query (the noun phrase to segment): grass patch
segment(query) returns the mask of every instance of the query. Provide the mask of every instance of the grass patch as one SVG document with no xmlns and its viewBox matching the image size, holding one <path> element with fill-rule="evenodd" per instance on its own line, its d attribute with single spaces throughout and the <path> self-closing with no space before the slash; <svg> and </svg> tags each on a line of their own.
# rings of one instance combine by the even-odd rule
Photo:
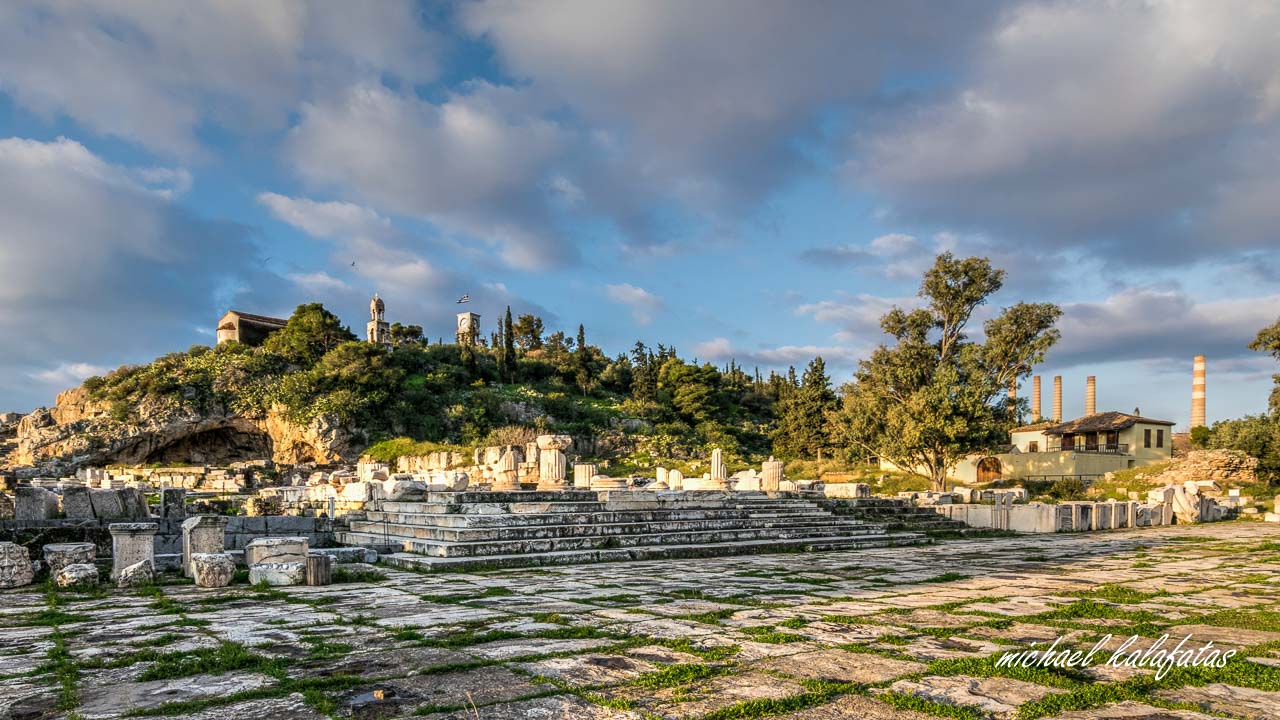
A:
<svg viewBox="0 0 1280 720">
<path fill-rule="evenodd" d="M 966 579 L 970 577 L 962 573 L 954 572 L 949 572 L 918 581 L 921 583 L 937 583 L 952 582 Z"/>
<path fill-rule="evenodd" d="M 748 636 L 757 642 L 772 644 L 782 644 L 805 641 L 809 639 L 804 636 L 792 633 L 777 632 L 772 626 L 757 626 L 755 627 L 740 628 L 739 631 Z"/>
<path fill-rule="evenodd" d="M 376 569 L 348 569 L 337 565 L 332 572 L 331 578 L 333 583 L 354 583 L 367 582 L 371 583 L 385 581 L 387 578 L 386 574 Z"/>
<path fill-rule="evenodd" d="M 942 717 L 953 718 L 957 720 L 986 720 L 987 715 L 976 707 L 960 705 L 949 705 L 929 701 L 913 695 L 891 691 L 875 696 L 881 701 L 897 709 L 915 711 Z"/>
<path fill-rule="evenodd" d="M 728 672 L 726 667 L 691 663 L 672 664 L 652 672 L 646 673 L 631 680 L 629 684 L 637 687 L 654 690 L 689 684 L 702 680 L 719 676 Z"/>
<path fill-rule="evenodd" d="M 223 641 L 215 648 L 198 649 L 192 651 L 154 654 L 154 664 L 139 676 L 140 681 L 172 679 L 204 674 L 218 674 L 238 670 L 251 670 L 277 675 L 281 672 L 281 662 L 254 653 L 238 643 Z"/>
<path fill-rule="evenodd" d="M 1097 599 L 1115 603 L 1127 604 L 1144 602 L 1153 598 L 1171 595 L 1168 591 L 1163 590 L 1151 592 L 1140 591 L 1118 583 L 1107 583 L 1091 589 L 1069 593 L 1073 597 Z"/>
</svg>

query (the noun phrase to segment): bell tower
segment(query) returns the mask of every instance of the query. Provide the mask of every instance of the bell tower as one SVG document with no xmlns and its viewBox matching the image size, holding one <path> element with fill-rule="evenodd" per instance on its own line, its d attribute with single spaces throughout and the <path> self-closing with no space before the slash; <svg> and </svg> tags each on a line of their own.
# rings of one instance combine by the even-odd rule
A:
<svg viewBox="0 0 1280 720">
<path fill-rule="evenodd" d="M 462 312 L 457 314 L 457 324 L 456 339 L 458 344 L 462 344 L 475 345 L 479 334 L 479 320 L 481 316 L 472 312 Z"/>
<path fill-rule="evenodd" d="M 366 327 L 367 333 L 367 341 L 375 344 L 390 345 L 390 339 L 389 325 L 385 320 L 385 302 L 375 293 L 370 305 L 371 318 Z"/>
</svg>

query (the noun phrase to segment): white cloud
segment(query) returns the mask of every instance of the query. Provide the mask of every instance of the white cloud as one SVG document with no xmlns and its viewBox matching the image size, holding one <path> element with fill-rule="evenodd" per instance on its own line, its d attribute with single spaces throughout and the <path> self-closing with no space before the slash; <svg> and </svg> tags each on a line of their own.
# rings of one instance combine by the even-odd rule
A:
<svg viewBox="0 0 1280 720">
<path fill-rule="evenodd" d="M 137 169 L 107 162 L 74 140 L 62 138 L 49 142 L 10 138 L 0 140 L 0 213 L 4 236 L 0 248 L 0 336 L 23 340 L 0 344 L 0 399 L 26 407 L 51 400 L 50 387 L 32 387 L 28 379 L 41 375 L 51 383 L 69 377 L 90 357 L 95 364 L 145 358 L 189 344 L 196 338 L 192 325 L 204 317 L 210 327 L 226 308 L 218 305 L 219 292 L 243 279 L 260 286 L 274 285 L 258 277 L 253 249 L 242 226 L 202 219 L 171 203 L 168 192 L 145 185 Z M 51 359 L 56 357 L 64 368 L 49 370 Z"/>
<path fill-rule="evenodd" d="M 120 2 L 98 0 L 70 3 L 20 1 L 0 3 L 0 88 L 33 112 L 52 118 L 65 114 L 96 133 L 119 137 L 161 152 L 186 156 L 201 154 L 197 131 L 207 122 L 238 131 L 279 128 L 298 101 L 363 78 L 385 73 L 417 83 L 435 78 L 439 37 L 421 26 L 418 7 L 408 0 L 389 0 L 368 4 L 290 0 L 271 2 L 230 2 L 213 0 Z"/>
<path fill-rule="evenodd" d="M 581 184 L 596 211 L 613 219 L 635 246 L 668 244 L 670 213 L 654 212 L 654 205 L 673 202 L 698 220 L 731 225 L 798 171 L 811 167 L 802 148 L 823 145 L 822 112 L 878 96 L 887 73 L 945 66 L 989 19 L 995 7 L 970 3 L 962 7 L 912 0 L 886 4 L 848 3 L 756 3 L 746 6 L 735 0 L 624 0 L 612 2 L 585 0 L 521 3 L 493 0 L 466 4 L 460 13 L 465 28 L 491 43 L 508 74 L 557 99 L 590 134 L 588 178 Z"/>
<path fill-rule="evenodd" d="M 55 367 L 31 373 L 30 377 L 53 388 L 64 388 L 73 386 L 78 384 L 88 377 L 101 375 L 107 372 L 109 368 L 81 362 L 74 363 L 61 363 Z"/>
<path fill-rule="evenodd" d="M 1050 351 L 1048 363 L 1064 366 L 1127 360 L 1184 363 L 1197 354 L 1205 354 L 1219 361 L 1231 359 L 1247 361 L 1244 367 L 1257 369 L 1251 362 L 1258 355 L 1246 348 L 1260 329 L 1275 322 L 1280 314 L 1280 295 L 1204 301 L 1176 289 L 1133 288 L 1120 291 L 1099 302 L 1070 303 L 1063 305 L 1064 314 L 1058 325 L 1063 335 L 1059 345 Z"/>
<path fill-rule="evenodd" d="M 1280 7 L 1271 1 L 1227 3 L 1179 2 L 1026 2 L 1007 13 L 984 41 L 972 64 L 960 70 L 958 88 L 897 105 L 858 135 L 849 171 L 856 183 L 891 201 L 897 219 L 982 230 L 1013 245 L 1154 264 L 1183 263 L 1202 257 L 1210 244 L 1218 253 L 1265 247 L 1274 249 L 1280 206 L 1267 200 L 1280 185 L 1280 170 L 1273 159 L 1280 144 L 1280 42 Z"/>
<path fill-rule="evenodd" d="M 626 283 L 612 284 L 606 286 L 607 295 L 611 301 L 631 307 L 633 317 L 638 324 L 645 325 L 652 323 L 655 314 L 661 311 L 664 305 L 661 298 L 642 288 Z"/>
<path fill-rule="evenodd" d="M 519 268 L 543 268 L 575 259 L 577 251 L 557 233 L 547 194 L 564 191 L 565 182 L 557 168 L 567 139 L 557 124 L 539 118 L 535 100 L 525 91 L 479 83 L 468 84 L 466 93 L 451 95 L 438 105 L 392 91 L 377 83 L 364 83 L 333 99 L 304 105 L 298 125 L 290 133 L 284 152 L 297 174 L 312 187 L 338 189 L 383 212 L 423 218 L 450 233 L 474 238 L 499 248 L 506 263 Z"/>
<path fill-rule="evenodd" d="M 696 344 L 692 350 L 697 359 L 721 362 L 735 359 L 739 364 L 759 366 L 766 369 L 781 369 L 791 366 L 802 366 L 820 355 L 829 367 L 849 367 L 856 363 L 859 355 L 851 348 L 838 346 L 798 345 L 787 345 L 772 347 L 760 347 L 753 350 L 735 347 L 727 338 L 719 337 Z"/>
</svg>

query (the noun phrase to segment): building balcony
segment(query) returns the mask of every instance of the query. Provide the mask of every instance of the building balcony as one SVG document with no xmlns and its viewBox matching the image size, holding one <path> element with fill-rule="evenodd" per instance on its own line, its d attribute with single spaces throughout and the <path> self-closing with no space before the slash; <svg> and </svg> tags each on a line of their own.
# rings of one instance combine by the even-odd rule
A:
<svg viewBox="0 0 1280 720">
<path fill-rule="evenodd" d="M 1051 452 L 1070 451 L 1080 453 L 1090 453 L 1124 455 L 1129 454 L 1129 444 L 1125 443 L 1109 444 L 1091 444 L 1084 442 L 1078 442 L 1074 444 L 1060 445 L 1050 445 L 1046 447 L 1045 452 Z"/>
</svg>

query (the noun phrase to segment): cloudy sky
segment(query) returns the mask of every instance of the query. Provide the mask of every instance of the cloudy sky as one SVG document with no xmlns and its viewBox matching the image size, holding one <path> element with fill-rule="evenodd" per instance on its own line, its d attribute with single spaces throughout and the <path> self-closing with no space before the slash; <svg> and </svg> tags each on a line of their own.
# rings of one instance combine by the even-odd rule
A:
<svg viewBox="0 0 1280 720">
<path fill-rule="evenodd" d="M 1063 340 L 1039 372 L 1065 376 L 1067 415 L 1081 413 L 1085 375 L 1099 376 L 1099 405 L 1187 422 L 1193 354 L 1208 354 L 1210 420 L 1264 410 L 1274 363 L 1244 348 L 1254 333 L 1280 316 L 1280 10 L 1275 2 L 804 2 L 556 0 L 541 2 L 102 2 L 0 4 L 0 409 L 31 409 L 88 374 L 213 340 L 214 321 L 228 308 L 284 316 L 299 302 L 322 301 L 360 332 L 374 291 L 386 298 L 389 320 L 422 324 L 433 337 L 451 335 L 457 296 L 468 293 L 487 330 L 503 307 L 542 314 L 551 329 L 586 325 L 589 339 L 616 354 L 640 339 L 707 360 L 784 368 L 822 354 L 840 381 L 880 338 L 876 320 L 889 306 L 913 303 L 920 272 L 940 249 L 988 256 L 1010 274 L 992 309 L 1023 299 L 1061 303 Z"/>
</svg>

